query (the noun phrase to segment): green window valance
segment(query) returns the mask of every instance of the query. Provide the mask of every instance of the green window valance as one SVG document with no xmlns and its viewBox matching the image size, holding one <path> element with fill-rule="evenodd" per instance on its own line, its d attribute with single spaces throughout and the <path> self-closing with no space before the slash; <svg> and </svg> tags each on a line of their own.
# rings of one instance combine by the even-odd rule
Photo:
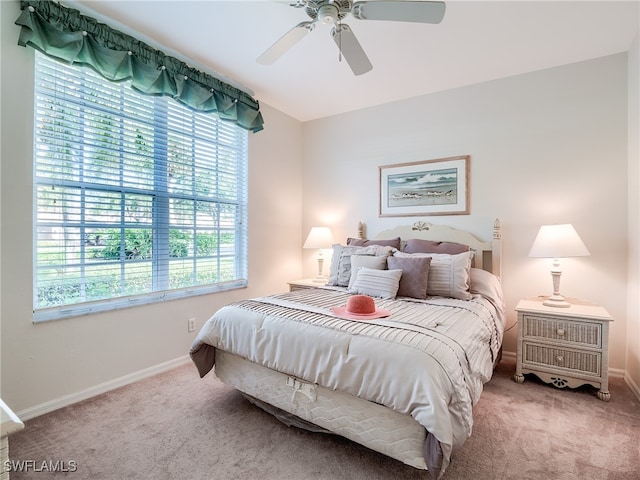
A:
<svg viewBox="0 0 640 480">
<path fill-rule="evenodd" d="M 82 14 L 77 10 L 67 8 L 53 1 L 39 1 L 21 0 L 22 13 L 15 23 L 21 27 L 18 44 L 35 48 L 47 55 L 72 64 L 88 66 L 110 81 L 131 80 L 133 88 L 143 94 L 170 96 L 195 110 L 205 112 L 215 112 L 223 119 L 234 122 L 241 127 L 256 133 L 264 128 L 258 102 L 248 94 L 210 75 L 193 68 L 181 61 L 149 46 L 145 43 Z"/>
</svg>

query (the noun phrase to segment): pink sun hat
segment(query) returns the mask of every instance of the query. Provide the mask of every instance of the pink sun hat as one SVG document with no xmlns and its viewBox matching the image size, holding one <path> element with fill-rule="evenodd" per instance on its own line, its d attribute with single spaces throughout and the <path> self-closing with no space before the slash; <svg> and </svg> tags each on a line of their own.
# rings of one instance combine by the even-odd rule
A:
<svg viewBox="0 0 640 480">
<path fill-rule="evenodd" d="M 388 310 L 376 307 L 375 303 L 372 297 L 365 295 L 354 295 L 348 298 L 347 305 L 340 307 L 332 307 L 332 310 L 338 317 L 355 320 L 366 320 L 390 316 L 391 313 Z"/>
</svg>

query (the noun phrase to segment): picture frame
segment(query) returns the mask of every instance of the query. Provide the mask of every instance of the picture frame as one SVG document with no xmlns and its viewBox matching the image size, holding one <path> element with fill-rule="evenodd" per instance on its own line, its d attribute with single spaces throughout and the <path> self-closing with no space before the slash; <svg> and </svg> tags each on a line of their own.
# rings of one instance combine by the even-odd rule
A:
<svg viewBox="0 0 640 480">
<path fill-rule="evenodd" d="M 379 217 L 404 216 L 461 215 L 469 214 L 470 210 L 469 202 L 470 194 L 469 182 L 470 172 L 470 155 L 464 155 L 430 160 L 381 166 L 379 168 Z"/>
</svg>

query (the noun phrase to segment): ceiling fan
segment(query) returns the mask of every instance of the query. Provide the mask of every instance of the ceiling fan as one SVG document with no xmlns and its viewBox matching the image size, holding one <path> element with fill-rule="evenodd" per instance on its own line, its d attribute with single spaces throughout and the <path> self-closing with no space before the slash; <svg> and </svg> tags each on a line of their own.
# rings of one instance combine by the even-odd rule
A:
<svg viewBox="0 0 640 480">
<path fill-rule="evenodd" d="M 411 1 L 391 0 L 363 1 L 339 0 L 298 0 L 290 5 L 296 8 L 304 8 L 311 21 L 301 22 L 286 33 L 262 54 L 258 58 L 256 62 L 270 66 L 299 41 L 312 31 L 317 23 L 332 25 L 331 34 L 339 49 L 340 53 L 346 60 L 355 75 L 360 75 L 370 71 L 373 67 L 367 56 L 350 27 L 342 22 L 343 18 L 350 14 L 358 20 L 375 20 L 429 23 L 437 24 L 442 21 L 445 11 L 445 2 L 439 1 L 415 0 Z"/>
</svg>

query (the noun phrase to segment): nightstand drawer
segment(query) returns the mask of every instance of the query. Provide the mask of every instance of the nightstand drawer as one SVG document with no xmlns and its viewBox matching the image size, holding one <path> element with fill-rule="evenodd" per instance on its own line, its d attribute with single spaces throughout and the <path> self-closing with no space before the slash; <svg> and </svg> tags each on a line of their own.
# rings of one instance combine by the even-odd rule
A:
<svg viewBox="0 0 640 480">
<path fill-rule="evenodd" d="M 524 339 L 546 339 L 551 340 L 557 343 L 563 343 L 596 348 L 602 348 L 602 323 L 578 322 L 565 319 L 559 319 L 528 314 L 524 314 L 523 319 L 522 334 Z"/>
<path fill-rule="evenodd" d="M 576 351 L 568 349 L 557 348 L 524 342 L 522 364 L 552 367 L 558 369 L 565 369 L 599 377 L 601 376 L 602 358 L 601 352 L 592 352 Z"/>
</svg>

